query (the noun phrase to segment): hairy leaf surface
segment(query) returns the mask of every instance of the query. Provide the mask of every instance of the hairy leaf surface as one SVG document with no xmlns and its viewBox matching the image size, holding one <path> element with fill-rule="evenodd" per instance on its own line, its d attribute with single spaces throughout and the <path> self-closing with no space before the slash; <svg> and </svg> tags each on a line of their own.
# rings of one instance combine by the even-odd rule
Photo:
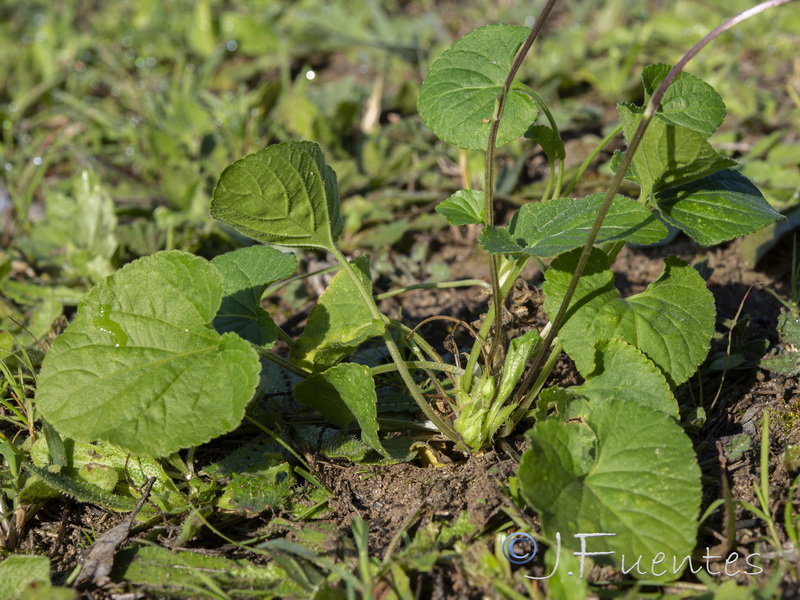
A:
<svg viewBox="0 0 800 600">
<path fill-rule="evenodd" d="M 682 70 L 668 88 L 662 99 L 656 117 L 668 124 L 681 126 L 700 133 L 707 139 L 721 126 L 726 114 L 726 107 L 722 98 L 711 85 Z M 645 68 L 642 74 L 645 92 L 645 105 L 672 68 L 665 64 L 653 64 Z"/>
<path fill-rule="evenodd" d="M 716 172 L 736 165 L 736 161 L 720 156 L 708 142 L 703 134 L 685 127 L 670 125 L 659 119 L 653 119 L 646 130 L 640 146 L 633 159 L 637 175 L 644 194 L 649 197 L 652 192 L 688 183 Z M 617 105 L 626 140 L 631 140 L 641 120 L 643 109 L 625 103 Z"/>
<path fill-rule="evenodd" d="M 751 181 L 736 171 L 726 169 L 686 184 L 660 191 L 655 194 L 655 200 L 663 218 L 668 222 L 684 231 L 701 245 L 712 245 L 757 231 L 778 220 L 785 220 L 784 216 L 774 210 Z"/>
<path fill-rule="evenodd" d="M 596 552 L 613 552 L 606 558 L 620 568 L 623 554 L 627 569 L 641 556 L 640 570 L 633 569 L 632 576 L 653 579 L 653 561 L 663 553 L 663 562 L 656 561 L 655 567 L 659 580 L 671 580 L 680 576 L 682 559 L 692 553 L 695 543 L 701 495 L 700 472 L 690 440 L 672 417 L 646 406 L 619 400 L 589 402 L 590 409 L 579 422 L 561 423 L 555 420 L 540 421 L 528 434 L 532 447 L 524 455 L 519 468 L 519 476 L 523 493 L 529 504 L 538 511 L 545 532 L 551 537 L 560 531 L 563 547 L 580 551 L 580 541 L 573 536 L 578 533 L 607 533 L 613 535 L 587 538 L 587 547 Z M 673 557 L 677 568 L 673 569 Z"/>
<path fill-rule="evenodd" d="M 311 142 L 287 142 L 271 146 L 261 151 L 238 160 L 224 170 L 214 191 L 211 206 L 212 216 L 254 239 L 264 243 L 298 247 L 312 247 L 330 249 L 343 228 L 335 172 L 325 164 L 322 152 L 318 145 Z"/>
<path fill-rule="evenodd" d="M 55 340 L 44 361 L 37 391 L 37 404 L 43 415 L 62 434 L 83 441 L 105 440 L 140 456 L 164 456 L 188 446 L 198 445 L 235 428 L 244 416 L 245 407 L 255 390 L 260 372 L 258 357 L 249 344 L 231 332 L 220 336 L 211 326 L 222 299 L 222 278 L 218 270 L 205 260 L 182 252 L 168 251 L 134 261 L 92 289 L 81 304 L 76 317 L 64 333 Z"/>
<path fill-rule="evenodd" d="M 418 111 L 426 125 L 440 138 L 463 149 L 483 150 L 487 148 L 490 128 L 498 98 L 518 50 L 531 31 L 528 27 L 494 24 L 478 28 L 454 43 L 434 62 L 420 90 L 418 105 Z M 508 95 L 499 129 L 496 146 L 501 146 L 522 136 L 538 115 L 538 107 L 527 91 L 527 87 L 515 80 Z"/>
<path fill-rule="evenodd" d="M 449 223 L 456 226 L 472 224 L 483 223 L 485 217 L 484 192 L 477 190 L 459 190 L 435 207 L 436 212 L 441 214 L 446 217 Z"/>
<path fill-rule="evenodd" d="M 678 417 L 678 404 L 672 393 L 669 384 L 660 370 L 640 351 L 633 346 L 623 341 L 614 339 L 606 339 L 598 342 L 595 346 L 594 370 L 586 376 L 584 384 L 563 390 L 573 396 L 578 396 L 600 403 L 622 400 L 650 407 L 675 417 Z"/>
<path fill-rule="evenodd" d="M 550 257 L 583 246 L 595 221 L 597 213 L 603 201 L 604 194 L 598 192 L 583 199 L 561 198 L 524 205 L 512 218 L 507 228 L 491 227 L 484 228 L 479 238 L 479 243 L 487 252 L 517 256 L 530 255 L 542 257 Z M 667 229 L 648 208 L 624 196 L 617 194 L 599 232 L 597 243 L 621 239 L 640 244 L 647 244 L 657 242 L 667 235 Z"/>
<path fill-rule="evenodd" d="M 675 386 L 687 380 L 706 357 L 713 332 L 715 314 L 714 299 L 697 271 L 688 264 L 673 256 L 666 258 L 662 274 L 641 293 L 624 299 L 614 285 L 614 277 L 604 252 L 593 249 L 570 306 L 566 320 L 559 333 L 565 349 L 585 377 L 595 369 L 594 345 L 599 340 L 613 338 L 627 342 L 640 350 L 661 369 L 671 385 Z M 552 319 L 558 310 L 578 261 L 580 249 L 555 258 L 547 272 L 544 290 L 547 296 L 543 307 Z"/>
</svg>

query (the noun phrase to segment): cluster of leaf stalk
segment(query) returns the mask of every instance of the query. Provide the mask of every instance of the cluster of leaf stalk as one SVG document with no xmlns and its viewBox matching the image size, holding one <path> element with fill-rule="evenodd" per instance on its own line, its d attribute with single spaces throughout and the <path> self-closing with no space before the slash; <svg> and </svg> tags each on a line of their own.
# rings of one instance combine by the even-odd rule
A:
<svg viewBox="0 0 800 600">
<path fill-rule="evenodd" d="M 543 342 L 517 388 L 510 405 L 515 407 L 503 424 L 500 435 L 508 435 L 530 410 L 562 351 L 558 335 L 600 229 L 648 126 L 655 115 L 668 88 L 690 60 L 719 35 L 751 17 L 792 0 L 770 0 L 745 11 L 717 27 L 691 48 L 670 71 L 650 98 L 638 127 L 612 178 L 556 316 L 542 331 Z M 490 408 L 484 414 L 483 432 L 492 431 L 485 427 L 498 413 L 505 398 L 498 398 L 495 382 L 501 377 L 504 335 L 503 312 L 497 306 L 503 306 L 513 284 L 531 258 L 522 258 L 511 261 L 493 253 L 490 257 L 492 302 L 462 373 L 455 378 L 456 396 L 472 402 L 481 395 Z M 495 151 L 500 124 L 507 97 L 519 69 L 558 0 L 548 0 L 528 37 L 518 51 L 495 106 L 485 156 L 485 226 L 494 226 L 494 193 Z M 445 420 L 433 411 L 410 371 L 390 331 L 385 330 L 383 339 L 398 372 L 423 413 L 442 433 L 464 450 L 468 449 L 463 438 L 449 420 Z M 374 318 L 379 321 L 384 320 L 370 291 L 361 284 L 352 266 L 338 249 L 333 249 L 334 256 L 352 279 Z M 621 129 L 617 128 L 602 141 L 582 166 L 566 190 L 568 194 L 589 162 Z M 452 367 L 440 362 L 418 361 L 410 364 L 442 371 L 452 371 Z M 467 444 L 473 451 L 484 447 L 492 441 L 479 434 Z M 625 242 L 610 242 L 606 250 L 610 259 L 614 259 Z M 552 128 L 558 133 L 555 121 L 541 98 L 533 96 L 546 115 Z M 485 358 L 482 375 L 476 384 L 480 356 Z M 457 402 L 457 412 L 464 408 L 463 402 Z M 554 198 L 559 196 L 560 185 L 556 185 Z"/>
</svg>

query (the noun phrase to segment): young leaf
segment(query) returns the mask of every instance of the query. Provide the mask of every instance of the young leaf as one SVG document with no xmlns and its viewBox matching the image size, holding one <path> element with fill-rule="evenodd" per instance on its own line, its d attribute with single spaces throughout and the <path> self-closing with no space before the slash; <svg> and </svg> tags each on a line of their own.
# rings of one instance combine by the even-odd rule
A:
<svg viewBox="0 0 800 600">
<path fill-rule="evenodd" d="M 213 322 L 214 328 L 221 334 L 231 331 L 248 341 L 265 348 L 271 348 L 277 338 L 277 329 L 274 322 L 261 305 L 261 296 L 265 288 L 272 283 L 293 276 L 297 267 L 297 258 L 292 254 L 284 253 L 266 246 L 252 246 L 217 256 L 210 262 L 219 269 L 223 277 L 223 297 L 221 305 Z"/>
<path fill-rule="evenodd" d="M 503 377 L 495 401 L 502 403 L 509 397 L 520 378 L 528 361 L 533 354 L 537 352 L 542 341 L 540 335 L 535 329 L 531 329 L 530 331 L 514 339 L 510 342 L 503 372 Z"/>
<path fill-rule="evenodd" d="M 485 216 L 484 192 L 475 190 L 460 190 L 436 206 L 436 212 L 445 216 L 450 224 L 455 226 L 483 223 Z"/>
<path fill-rule="evenodd" d="M 599 404 L 611 400 L 622 400 L 650 407 L 675 417 L 678 417 L 678 405 L 663 374 L 643 353 L 624 341 L 613 339 L 606 339 L 598 342 L 595 346 L 594 370 L 586 376 L 585 384 L 565 389 L 573 396 L 581 396 Z"/>
<path fill-rule="evenodd" d="M 324 372 L 316 374 L 297 384 L 294 391 L 295 398 L 300 402 L 318 411 L 337 427 L 344 428 L 355 420 L 361 428 L 363 441 L 379 453 L 387 455 L 378 438 L 377 407 L 377 399 L 374 382 L 369 368 L 355 363 L 344 363 L 331 368 Z"/>
<path fill-rule="evenodd" d="M 573 536 L 578 533 L 608 533 L 614 535 L 587 539 L 593 552 L 613 552 L 607 557 L 619 567 L 622 554 L 629 569 L 641 556 L 640 570 L 632 569 L 635 577 L 653 578 L 655 568 L 661 581 L 671 580 L 681 574 L 681 562 L 694 549 L 701 496 L 700 472 L 690 440 L 673 418 L 660 411 L 630 402 L 609 399 L 590 403 L 591 409 L 579 422 L 563 424 L 551 419 L 537 424 L 527 433 L 532 447 L 524 455 L 519 468 L 519 477 L 524 498 L 538 511 L 545 532 L 551 537 L 559 531 L 565 548 L 579 551 L 580 541 Z M 666 555 L 663 564 L 658 562 L 659 553 Z M 673 569 L 673 556 L 677 567 Z"/>
<path fill-rule="evenodd" d="M 440 138 L 463 149 L 486 150 L 488 143 L 490 124 L 494 116 L 497 101 L 518 50 L 531 31 L 526 27 L 495 24 L 478 28 L 458 40 L 435 61 L 421 87 L 418 102 L 418 111 L 425 124 Z M 498 133 L 497 147 L 521 137 L 538 116 L 538 107 L 530 95 L 526 93 L 527 87 L 515 80 L 508 95 Z"/>
<path fill-rule="evenodd" d="M 688 264 L 673 256 L 666 258 L 661 276 L 642 293 L 623 299 L 614 285 L 614 277 L 605 252 L 595 249 L 591 254 L 574 296 L 564 324 L 559 332 L 565 350 L 574 361 L 582 375 L 587 376 L 595 369 L 595 342 L 611 337 L 627 342 L 640 350 L 661 369 L 670 385 L 675 386 L 687 380 L 706 357 L 714 328 L 715 311 L 713 298 L 697 271 Z M 547 296 L 543 306 L 552 319 L 558 310 L 578 261 L 580 251 L 576 250 L 556 258 L 547 272 L 544 290 Z"/>
<path fill-rule="evenodd" d="M 552 128 L 544 125 L 532 125 L 523 136 L 540 144 L 548 159 L 552 161 L 559 159 L 564 159 L 566 155 L 564 142 Z"/>
<path fill-rule="evenodd" d="M 310 142 L 287 142 L 271 146 L 235 162 L 224 170 L 214 191 L 211 206 L 211 215 L 259 242 L 294 247 L 311 247 L 330 249 L 343 228 L 335 172 L 325 164 L 322 152 L 318 145 Z"/>
<path fill-rule="evenodd" d="M 669 125 L 659 119 L 653 119 L 646 130 L 639 149 L 634 156 L 633 161 L 644 194 L 649 197 L 652 192 L 688 183 L 716 172 L 736 165 L 736 161 L 720 156 L 706 140 L 703 134 L 684 127 Z M 619 104 L 618 110 L 626 139 L 631 140 L 642 118 L 642 109 L 628 104 Z"/>
<path fill-rule="evenodd" d="M 759 189 L 748 179 L 736 171 L 725 169 L 687 184 L 658 191 L 654 197 L 659 210 L 666 221 L 684 231 L 700 244 L 709 246 L 754 232 L 778 220 L 785 220 L 784 216 L 774 210 L 764 198 Z"/>
<path fill-rule="evenodd" d="M 105 440 L 139 456 L 163 456 L 228 432 L 238 425 L 259 381 L 259 358 L 249 344 L 231 332 L 220 336 L 210 326 L 222 299 L 222 278 L 218 270 L 205 260 L 182 252 L 168 251 L 134 261 L 92 289 L 81 304 L 76 317 L 64 333 L 56 339 L 45 358 L 39 378 L 36 402 L 43 415 L 62 434 L 83 441 Z"/>
<path fill-rule="evenodd" d="M 383 323 L 374 321 L 371 314 L 347 273 L 340 270 L 332 279 L 328 287 L 310 313 L 305 329 L 298 338 L 292 354 L 292 360 L 299 365 L 314 371 L 322 371 L 334 365 L 348 355 L 367 339 L 381 335 L 385 329 Z M 371 287 L 369 272 L 369 255 L 364 255 L 351 262 L 366 287 Z"/>
<path fill-rule="evenodd" d="M 479 237 L 479 243 L 487 252 L 514 256 L 531 255 L 542 257 L 550 257 L 581 246 L 585 243 L 604 197 L 601 192 L 582 199 L 561 198 L 525 205 L 512 218 L 507 228 L 485 227 Z M 597 238 L 597 243 L 622 239 L 640 244 L 647 244 L 657 242 L 667 235 L 667 229 L 648 208 L 624 196 L 617 195 L 614 200 Z"/>
<path fill-rule="evenodd" d="M 721 125 L 726 114 L 726 107 L 722 98 L 711 86 L 695 76 L 681 71 L 664 94 L 656 116 L 667 124 L 681 126 L 700 133 L 706 138 L 710 137 Z M 645 92 L 645 104 L 647 102 L 670 71 L 672 66 L 662 64 L 653 64 L 644 69 L 642 76 Z"/>
<path fill-rule="evenodd" d="M 615 150 L 609 162 L 609 166 L 612 172 L 616 173 L 619 165 L 625 153 L 619 150 Z M 631 162 L 626 171 L 624 178 L 635 183 L 640 184 L 640 180 L 637 173 L 635 163 Z"/>
</svg>

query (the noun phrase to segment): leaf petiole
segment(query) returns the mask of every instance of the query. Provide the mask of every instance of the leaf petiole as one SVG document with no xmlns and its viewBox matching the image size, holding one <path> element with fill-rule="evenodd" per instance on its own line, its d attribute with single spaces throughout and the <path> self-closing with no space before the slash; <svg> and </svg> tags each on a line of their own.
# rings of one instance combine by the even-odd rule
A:
<svg viewBox="0 0 800 600">
<path fill-rule="evenodd" d="M 422 393 L 406 365 L 397 345 L 388 330 L 384 330 L 383 340 L 400 375 L 412 396 L 426 417 L 447 437 L 465 451 L 468 451 L 455 430 L 432 410 Z M 351 279 L 375 321 L 383 321 L 384 317 L 375 303 L 371 290 L 367 290 L 346 257 L 342 253 L 334 244 L 328 248 Z"/>
</svg>

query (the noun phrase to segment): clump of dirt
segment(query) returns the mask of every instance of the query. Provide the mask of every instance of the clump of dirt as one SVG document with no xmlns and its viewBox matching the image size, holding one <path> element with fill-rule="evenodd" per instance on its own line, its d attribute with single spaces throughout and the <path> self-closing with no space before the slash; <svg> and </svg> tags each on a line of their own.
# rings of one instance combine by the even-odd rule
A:
<svg viewBox="0 0 800 600">
<path fill-rule="evenodd" d="M 386 467 L 373 467 L 366 473 L 364 467 L 354 466 L 324 467 L 320 474 L 336 495 L 329 501 L 338 521 L 346 528 L 353 517 L 357 516 L 370 522 L 370 548 L 386 549 L 399 531 L 423 526 L 429 521 L 453 523 L 463 511 L 467 511 L 473 524 L 479 529 L 493 517 L 504 502 L 500 486 L 516 471 L 516 463 L 512 458 L 491 452 L 463 461 L 433 468 L 426 468 L 413 464 L 399 464 Z"/>
</svg>

